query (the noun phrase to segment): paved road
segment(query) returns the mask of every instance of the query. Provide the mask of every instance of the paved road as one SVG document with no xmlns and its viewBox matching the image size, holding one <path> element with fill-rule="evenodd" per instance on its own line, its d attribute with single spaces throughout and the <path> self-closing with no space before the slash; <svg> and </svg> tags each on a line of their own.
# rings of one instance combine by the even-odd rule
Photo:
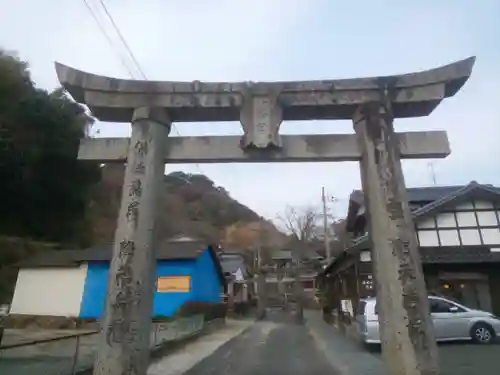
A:
<svg viewBox="0 0 500 375">
<path fill-rule="evenodd" d="M 316 346 L 314 341 L 304 326 L 297 324 L 285 313 L 277 313 L 267 319 L 256 323 L 241 334 L 220 347 L 213 354 L 199 362 L 183 375 L 305 375 L 336 375 L 323 354 Z"/>
<path fill-rule="evenodd" d="M 163 357 L 151 362 L 147 375 L 182 375 L 203 359 L 208 357 L 213 354 L 216 350 L 254 324 L 254 319 L 226 319 L 226 324 L 218 329 L 201 336 L 196 340 L 188 343 L 180 349 L 170 353 Z"/>
<path fill-rule="evenodd" d="M 473 374 L 482 375 L 498 375 L 500 372 L 500 343 L 485 346 L 466 343 L 448 343 L 439 345 L 440 375 L 469 375 Z M 380 358 L 380 353 L 374 353 L 374 355 Z"/>
</svg>

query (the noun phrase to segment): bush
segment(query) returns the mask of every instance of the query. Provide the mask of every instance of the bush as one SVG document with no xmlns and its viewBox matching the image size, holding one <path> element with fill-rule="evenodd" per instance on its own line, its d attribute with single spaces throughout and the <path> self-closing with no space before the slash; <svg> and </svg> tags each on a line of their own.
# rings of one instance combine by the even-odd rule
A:
<svg viewBox="0 0 500 375">
<path fill-rule="evenodd" d="M 188 301 L 183 304 L 175 314 L 175 318 L 194 316 L 192 315 L 203 314 L 205 321 L 208 321 L 220 318 L 225 318 L 227 310 L 226 304 L 222 303 L 201 302 L 195 301 Z"/>
<path fill-rule="evenodd" d="M 154 317 L 153 315 L 152 322 L 155 323 L 159 323 L 170 322 L 175 320 L 174 318 L 162 315 L 155 315 Z"/>
<path fill-rule="evenodd" d="M 234 312 L 239 315 L 244 315 L 250 310 L 252 306 L 250 302 L 238 302 L 234 303 Z"/>
</svg>

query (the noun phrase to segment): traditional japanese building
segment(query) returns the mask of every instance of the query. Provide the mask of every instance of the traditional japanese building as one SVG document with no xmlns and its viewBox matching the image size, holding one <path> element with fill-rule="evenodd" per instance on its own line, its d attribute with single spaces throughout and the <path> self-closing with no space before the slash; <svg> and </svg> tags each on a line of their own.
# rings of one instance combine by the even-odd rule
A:
<svg viewBox="0 0 500 375">
<path fill-rule="evenodd" d="M 470 307 L 500 313 L 500 188 L 482 184 L 474 181 L 464 186 L 438 186 L 407 189 L 407 197 L 412 211 L 427 288 L 429 292 L 454 299 Z M 351 195 L 346 222 L 346 230 L 354 234 L 353 244 L 331 262 L 318 276 L 324 285 L 328 284 L 339 300 L 350 300 L 355 309 L 357 299 L 375 295 L 368 230 L 364 205 L 360 199 L 362 192 L 356 192 Z"/>
<path fill-rule="evenodd" d="M 294 288 L 297 281 L 297 259 L 299 262 L 299 278 L 304 295 L 307 300 L 314 300 L 316 287 L 316 277 L 318 269 L 323 258 L 315 251 L 308 249 L 299 249 L 296 253 L 292 250 L 286 249 L 277 249 L 271 252 L 271 260 L 266 270 L 266 289 L 268 297 L 272 303 L 281 304 L 286 304 L 287 301 L 295 298 L 294 293 Z"/>
</svg>

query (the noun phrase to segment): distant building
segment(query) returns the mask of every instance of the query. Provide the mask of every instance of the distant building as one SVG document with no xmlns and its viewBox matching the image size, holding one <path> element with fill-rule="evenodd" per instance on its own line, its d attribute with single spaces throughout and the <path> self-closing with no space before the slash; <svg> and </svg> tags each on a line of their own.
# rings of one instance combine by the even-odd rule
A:
<svg viewBox="0 0 500 375">
<path fill-rule="evenodd" d="M 266 276 L 266 289 L 270 298 L 275 300 L 278 304 L 283 297 L 285 302 L 294 296 L 294 286 L 296 282 L 296 256 L 293 250 L 286 249 L 276 249 L 271 252 L 271 263 Z M 300 259 L 299 274 L 299 278 L 301 285 L 305 297 L 311 300 L 314 298 L 316 289 L 315 279 L 317 274 L 317 267 L 323 258 L 315 251 L 306 248 L 297 250 Z"/>
<path fill-rule="evenodd" d="M 19 271 L 10 312 L 12 314 L 62 316 L 97 319 L 101 317 L 104 309 L 109 271 L 109 265 L 112 249 L 112 245 L 102 245 L 83 250 L 64 250 L 47 252 L 19 264 Z M 212 247 L 185 237 L 162 242 L 156 251 L 157 258 L 155 292 L 154 297 L 153 316 L 172 316 L 185 301 L 219 302 L 226 285 L 220 262 Z"/>
<path fill-rule="evenodd" d="M 500 239 L 500 188 L 489 185 L 483 185 L 474 181 L 464 186 L 440 186 L 407 189 L 407 195 L 414 222 L 426 284 L 429 292 L 456 300 L 469 307 L 490 311 L 500 314 Z M 355 235 L 354 244 L 333 260 L 319 276 L 323 283 L 327 282 L 340 300 L 351 300 L 355 310 L 357 299 L 375 295 L 368 229 L 364 205 L 354 196 L 360 197 L 361 192 L 352 195 L 346 220 L 346 229 Z"/>
<path fill-rule="evenodd" d="M 249 273 L 245 258 L 241 253 L 231 251 L 223 250 L 218 255 L 220 259 L 222 267 L 225 273 L 227 273 L 234 281 L 239 282 L 245 281 L 248 277 Z"/>
<path fill-rule="evenodd" d="M 230 292 L 235 302 L 245 302 L 254 297 L 255 293 L 251 275 L 247 265 L 246 259 L 240 251 L 228 250 L 224 249 L 218 253 L 228 285 L 228 295 Z"/>
</svg>

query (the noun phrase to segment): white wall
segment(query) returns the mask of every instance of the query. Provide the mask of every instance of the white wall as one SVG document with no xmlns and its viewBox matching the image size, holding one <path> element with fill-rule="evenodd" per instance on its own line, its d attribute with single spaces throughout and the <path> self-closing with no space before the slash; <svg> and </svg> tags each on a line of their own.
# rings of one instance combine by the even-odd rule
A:
<svg viewBox="0 0 500 375">
<path fill-rule="evenodd" d="M 455 212 L 440 213 L 433 217 L 428 217 L 421 220 L 416 223 L 420 246 L 436 246 L 485 245 L 493 246 L 493 250 L 499 250 L 500 242 L 500 212 L 491 202 L 483 201 L 477 201 L 473 202 L 465 202 L 458 205 L 452 210 Z"/>
<path fill-rule="evenodd" d="M 63 316 L 78 317 L 80 312 L 80 307 L 87 271 L 87 264 L 78 267 L 66 268 L 34 268 L 20 269 L 18 275 L 10 312 L 12 314 L 37 315 Z"/>
</svg>

